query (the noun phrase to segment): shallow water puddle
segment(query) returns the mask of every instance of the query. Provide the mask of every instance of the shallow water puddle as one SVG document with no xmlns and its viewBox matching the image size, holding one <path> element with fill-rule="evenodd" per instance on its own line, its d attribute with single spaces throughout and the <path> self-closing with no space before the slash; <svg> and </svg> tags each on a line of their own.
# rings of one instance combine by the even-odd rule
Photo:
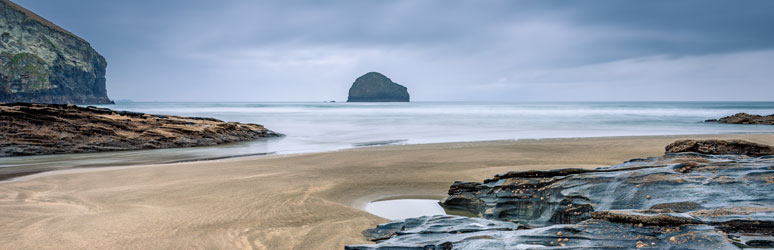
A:
<svg viewBox="0 0 774 250">
<path fill-rule="evenodd" d="M 447 214 L 443 208 L 438 204 L 439 200 L 425 199 L 393 199 L 391 200 L 383 200 L 371 202 L 365 206 L 365 211 L 386 219 L 395 220 L 417 217 L 435 215 L 443 215 Z"/>
</svg>

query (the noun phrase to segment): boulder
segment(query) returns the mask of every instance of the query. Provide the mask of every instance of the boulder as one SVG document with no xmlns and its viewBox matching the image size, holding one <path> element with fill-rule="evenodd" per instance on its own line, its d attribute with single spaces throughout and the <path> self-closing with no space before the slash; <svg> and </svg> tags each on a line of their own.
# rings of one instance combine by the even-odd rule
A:
<svg viewBox="0 0 774 250">
<path fill-rule="evenodd" d="M 382 74 L 377 72 L 369 72 L 357 78 L 349 90 L 348 102 L 409 102 L 410 98 L 407 88 L 399 84 L 393 82 L 388 78 Z"/>
</svg>

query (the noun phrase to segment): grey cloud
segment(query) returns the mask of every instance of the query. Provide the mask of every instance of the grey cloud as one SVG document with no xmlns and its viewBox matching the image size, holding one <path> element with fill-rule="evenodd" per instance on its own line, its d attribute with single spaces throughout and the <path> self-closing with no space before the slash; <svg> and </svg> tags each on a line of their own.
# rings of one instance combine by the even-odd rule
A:
<svg viewBox="0 0 774 250">
<path fill-rule="evenodd" d="M 757 67 L 774 66 L 774 61 L 759 57 L 774 49 L 774 34 L 769 30 L 774 20 L 774 1 L 439 1 L 252 1 L 226 0 L 222 1 L 182 0 L 169 1 L 17 0 L 20 4 L 89 40 L 109 60 L 108 87 L 110 96 L 142 100 L 213 100 L 268 101 L 344 99 L 349 82 L 365 71 L 383 71 L 400 83 L 409 85 L 415 100 L 573 100 L 576 96 L 560 94 L 572 89 L 591 100 L 626 100 L 629 92 L 612 86 L 610 82 L 651 93 L 652 99 L 681 99 L 666 93 L 676 85 L 694 89 L 707 100 L 720 99 L 722 84 L 741 84 L 755 89 L 774 90 L 765 86 L 770 74 L 749 67 L 735 68 L 712 60 L 728 60 Z M 712 65 L 722 74 L 739 73 L 738 80 L 723 76 L 707 85 L 708 79 L 693 69 L 700 63 Z M 621 67 L 633 72 L 629 74 L 606 74 Z M 648 91 L 648 86 L 659 88 Z"/>
</svg>

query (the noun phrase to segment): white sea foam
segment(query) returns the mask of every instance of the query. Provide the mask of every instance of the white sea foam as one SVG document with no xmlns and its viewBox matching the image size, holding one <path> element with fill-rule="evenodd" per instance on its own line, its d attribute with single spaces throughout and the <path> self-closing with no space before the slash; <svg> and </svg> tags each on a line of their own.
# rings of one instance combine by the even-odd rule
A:
<svg viewBox="0 0 774 250">
<path fill-rule="evenodd" d="M 287 135 L 283 138 L 213 147 L 67 155 L 0 158 L 0 167 L 55 164 L 59 166 L 102 165 L 163 162 L 271 152 L 288 153 L 327 151 L 353 147 L 393 143 L 404 144 L 509 139 L 612 136 L 774 132 L 774 126 L 753 126 L 704 123 L 700 121 L 745 112 L 759 114 L 774 114 L 774 102 L 662 102 L 550 103 L 483 103 L 461 102 L 363 103 L 141 103 L 135 102 L 103 106 L 112 109 L 151 113 L 189 116 L 214 117 L 222 120 L 263 124 L 268 128 Z"/>
</svg>

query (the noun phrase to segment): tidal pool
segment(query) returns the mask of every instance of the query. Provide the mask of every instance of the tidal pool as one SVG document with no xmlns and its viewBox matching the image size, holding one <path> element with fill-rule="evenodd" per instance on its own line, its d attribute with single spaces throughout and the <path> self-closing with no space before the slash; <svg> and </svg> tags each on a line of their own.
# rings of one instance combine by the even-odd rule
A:
<svg viewBox="0 0 774 250">
<path fill-rule="evenodd" d="M 448 213 L 438 204 L 439 200 L 425 199 L 392 199 L 390 200 L 380 200 L 371 202 L 366 205 L 364 210 L 377 216 L 392 220 L 397 220 L 416 217 L 435 215 L 444 215 Z"/>
</svg>

